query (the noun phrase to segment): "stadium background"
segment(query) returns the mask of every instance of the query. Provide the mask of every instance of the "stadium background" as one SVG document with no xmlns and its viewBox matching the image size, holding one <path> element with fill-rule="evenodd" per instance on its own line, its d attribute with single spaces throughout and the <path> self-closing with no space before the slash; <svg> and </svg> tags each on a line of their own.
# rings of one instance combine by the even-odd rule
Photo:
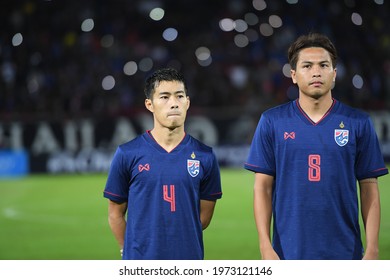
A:
<svg viewBox="0 0 390 280">
<path fill-rule="evenodd" d="M 251 209 L 252 174 L 243 171 L 242 167 L 254 129 L 262 112 L 268 108 L 296 97 L 298 91 L 291 83 L 286 55 L 287 47 L 298 35 L 312 31 L 324 32 L 333 40 L 339 52 L 339 62 L 334 96 L 341 101 L 366 111 L 372 116 L 386 160 L 390 162 L 390 65 L 389 2 L 384 0 L 312 1 L 308 0 L 248 1 L 230 0 L 222 1 L 164 0 L 128 1 L 67 1 L 3 1 L 0 13 L 0 259 L 108 259 L 118 257 L 106 221 L 106 203 L 101 195 L 113 150 L 119 144 L 132 138 L 151 127 L 151 117 L 144 108 L 142 87 L 145 77 L 155 69 L 168 66 L 181 70 L 188 80 L 191 101 L 186 131 L 214 147 L 223 170 L 224 198 L 218 206 L 213 224 L 205 234 L 206 258 L 246 259 L 258 258 L 256 236 Z M 389 181 L 386 176 L 381 183 L 383 209 L 381 236 L 381 257 L 390 260 Z"/>
</svg>

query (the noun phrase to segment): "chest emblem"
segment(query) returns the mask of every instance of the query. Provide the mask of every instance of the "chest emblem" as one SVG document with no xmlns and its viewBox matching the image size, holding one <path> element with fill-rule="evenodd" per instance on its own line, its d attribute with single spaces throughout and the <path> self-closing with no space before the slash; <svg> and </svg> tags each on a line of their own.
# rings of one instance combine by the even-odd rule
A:
<svg viewBox="0 0 390 280">
<path fill-rule="evenodd" d="M 336 143 L 340 146 L 344 146 L 348 143 L 349 137 L 349 131 L 347 130 L 339 129 L 335 129 L 334 134 L 334 138 Z"/>
<path fill-rule="evenodd" d="M 198 160 L 192 160 L 188 159 L 187 162 L 187 168 L 188 172 L 192 177 L 196 177 L 199 174 L 200 170 L 200 161 Z"/>
</svg>

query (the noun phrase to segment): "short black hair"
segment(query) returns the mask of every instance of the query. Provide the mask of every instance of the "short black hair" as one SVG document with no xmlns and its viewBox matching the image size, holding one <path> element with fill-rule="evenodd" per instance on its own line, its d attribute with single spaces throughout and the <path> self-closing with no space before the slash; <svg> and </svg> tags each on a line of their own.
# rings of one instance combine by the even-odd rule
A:
<svg viewBox="0 0 390 280">
<path fill-rule="evenodd" d="M 147 99 L 151 99 L 152 96 L 156 87 L 158 86 L 160 82 L 165 81 L 177 81 L 183 83 L 186 95 L 187 93 L 187 85 L 183 75 L 178 71 L 176 69 L 170 68 L 164 68 L 156 71 L 147 78 L 145 83 L 144 90 L 145 95 Z"/>
<path fill-rule="evenodd" d="M 325 35 L 318 33 L 310 33 L 307 35 L 303 35 L 299 37 L 296 41 L 291 44 L 288 50 L 288 58 L 291 69 L 295 70 L 297 63 L 299 54 L 302 49 L 313 47 L 319 47 L 327 50 L 332 60 L 332 65 L 335 69 L 337 62 L 337 51 L 335 47 L 329 38 Z"/>
</svg>

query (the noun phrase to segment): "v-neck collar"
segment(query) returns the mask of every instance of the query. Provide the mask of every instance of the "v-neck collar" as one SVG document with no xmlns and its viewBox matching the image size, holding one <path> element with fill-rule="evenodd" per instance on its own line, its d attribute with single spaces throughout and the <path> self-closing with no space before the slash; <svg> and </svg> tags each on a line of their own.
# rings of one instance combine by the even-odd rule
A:
<svg viewBox="0 0 390 280">
<path fill-rule="evenodd" d="M 299 103 L 298 100 L 300 99 L 296 99 L 294 102 L 295 106 L 294 107 L 301 119 L 305 122 L 314 126 L 317 126 L 322 124 L 325 123 L 328 118 L 328 117 L 332 111 L 336 108 L 336 104 L 338 104 L 337 99 L 336 101 L 333 97 L 332 99 L 332 104 L 325 114 L 322 117 L 318 122 L 314 122 L 306 113 L 302 108 Z"/>
<path fill-rule="evenodd" d="M 185 133 L 183 139 L 179 142 L 177 146 L 170 151 L 169 152 L 158 143 L 152 135 L 151 132 L 151 130 L 147 130 L 145 134 L 144 135 L 145 140 L 156 149 L 161 152 L 164 153 L 170 154 L 177 151 L 181 150 L 181 148 L 188 140 L 189 139 L 187 133 Z"/>
</svg>

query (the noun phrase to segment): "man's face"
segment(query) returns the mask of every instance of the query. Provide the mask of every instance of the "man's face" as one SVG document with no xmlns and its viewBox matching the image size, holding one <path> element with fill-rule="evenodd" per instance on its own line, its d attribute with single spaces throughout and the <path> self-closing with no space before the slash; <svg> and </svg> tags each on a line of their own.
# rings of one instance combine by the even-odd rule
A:
<svg viewBox="0 0 390 280">
<path fill-rule="evenodd" d="M 183 83 L 176 81 L 162 81 L 156 87 L 151 99 L 145 99 L 145 105 L 148 110 L 152 112 L 154 116 L 155 126 L 159 126 L 168 128 L 172 130 L 178 127 L 183 126 L 185 121 L 188 108 L 189 108 L 190 102 L 189 98 L 186 94 L 185 89 Z"/>
<path fill-rule="evenodd" d="M 336 69 L 333 67 L 329 53 L 325 49 L 317 47 L 312 47 L 310 48 L 302 49 L 299 54 L 296 69 L 291 71 L 291 75 L 293 82 L 297 84 L 299 88 L 300 95 L 302 94 L 309 97 L 317 99 L 329 93 L 329 95 L 336 77 Z"/>
</svg>

